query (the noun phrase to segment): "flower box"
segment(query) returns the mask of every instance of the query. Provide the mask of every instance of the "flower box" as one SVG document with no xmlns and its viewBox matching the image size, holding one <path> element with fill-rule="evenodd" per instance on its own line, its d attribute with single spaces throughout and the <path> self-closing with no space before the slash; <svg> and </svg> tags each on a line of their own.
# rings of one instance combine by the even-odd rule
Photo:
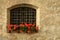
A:
<svg viewBox="0 0 60 40">
<path fill-rule="evenodd" d="M 38 32 L 38 27 L 35 27 L 37 26 L 33 24 L 21 23 L 22 24 L 18 25 L 9 24 L 7 28 L 9 33 L 15 32 L 22 33 L 34 33 Z"/>
</svg>

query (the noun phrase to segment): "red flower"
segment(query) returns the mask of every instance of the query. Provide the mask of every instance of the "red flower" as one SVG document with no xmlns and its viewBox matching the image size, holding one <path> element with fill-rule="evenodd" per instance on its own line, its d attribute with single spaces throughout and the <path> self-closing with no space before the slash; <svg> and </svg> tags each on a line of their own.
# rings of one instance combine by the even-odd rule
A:
<svg viewBox="0 0 60 40">
<path fill-rule="evenodd" d="M 8 25 L 8 30 L 11 30 L 11 27 L 14 25 Z"/>
<path fill-rule="evenodd" d="M 32 25 L 33 24 L 26 24 L 25 22 L 25 26 L 28 27 L 29 30 Z"/>
<path fill-rule="evenodd" d="M 25 26 L 24 24 L 21 24 L 19 25 L 20 27 Z"/>
<path fill-rule="evenodd" d="M 16 30 L 17 26 L 15 24 L 14 26 L 14 30 Z"/>
<path fill-rule="evenodd" d="M 31 26 L 32 26 L 32 24 L 28 24 Z"/>
</svg>

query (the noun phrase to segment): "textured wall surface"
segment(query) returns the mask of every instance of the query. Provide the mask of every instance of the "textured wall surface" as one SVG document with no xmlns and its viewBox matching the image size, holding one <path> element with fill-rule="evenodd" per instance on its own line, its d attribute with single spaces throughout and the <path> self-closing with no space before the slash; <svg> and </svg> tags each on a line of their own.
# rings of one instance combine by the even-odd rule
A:
<svg viewBox="0 0 60 40">
<path fill-rule="evenodd" d="M 0 40 L 60 40 L 60 0 L 35 0 L 37 1 L 33 0 L 0 0 Z M 7 8 L 11 7 L 13 5 L 20 4 L 21 3 L 26 3 L 35 5 L 39 7 L 40 7 L 40 18 L 39 16 L 40 20 L 40 25 L 41 27 L 38 33 L 34 34 L 24 34 L 22 33 L 23 34 L 13 33 L 9 34 L 9 33 L 3 31 L 6 26 L 6 21 L 7 23 L 6 19 L 7 21 Z"/>
</svg>

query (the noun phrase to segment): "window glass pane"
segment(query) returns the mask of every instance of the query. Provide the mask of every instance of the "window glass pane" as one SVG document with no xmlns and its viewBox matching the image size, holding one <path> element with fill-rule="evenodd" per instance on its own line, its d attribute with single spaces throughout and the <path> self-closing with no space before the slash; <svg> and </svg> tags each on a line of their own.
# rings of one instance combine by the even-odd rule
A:
<svg viewBox="0 0 60 40">
<path fill-rule="evenodd" d="M 19 8 L 15 8 L 11 10 L 10 11 L 10 24 L 19 24 L 23 22 L 28 23 L 36 23 L 36 10 L 32 8 L 26 7 L 17 7 Z"/>
</svg>

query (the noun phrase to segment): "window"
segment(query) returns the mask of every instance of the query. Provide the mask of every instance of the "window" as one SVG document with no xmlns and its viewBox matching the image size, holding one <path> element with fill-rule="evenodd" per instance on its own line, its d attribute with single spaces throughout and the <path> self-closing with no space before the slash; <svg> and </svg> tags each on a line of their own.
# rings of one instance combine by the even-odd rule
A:
<svg viewBox="0 0 60 40">
<path fill-rule="evenodd" d="M 23 22 L 26 23 L 31 24 L 29 23 L 34 24 L 36 24 L 36 10 L 32 8 L 28 7 L 16 7 L 18 8 L 11 9 L 10 12 L 10 24 L 17 24 L 18 25 Z"/>
</svg>

